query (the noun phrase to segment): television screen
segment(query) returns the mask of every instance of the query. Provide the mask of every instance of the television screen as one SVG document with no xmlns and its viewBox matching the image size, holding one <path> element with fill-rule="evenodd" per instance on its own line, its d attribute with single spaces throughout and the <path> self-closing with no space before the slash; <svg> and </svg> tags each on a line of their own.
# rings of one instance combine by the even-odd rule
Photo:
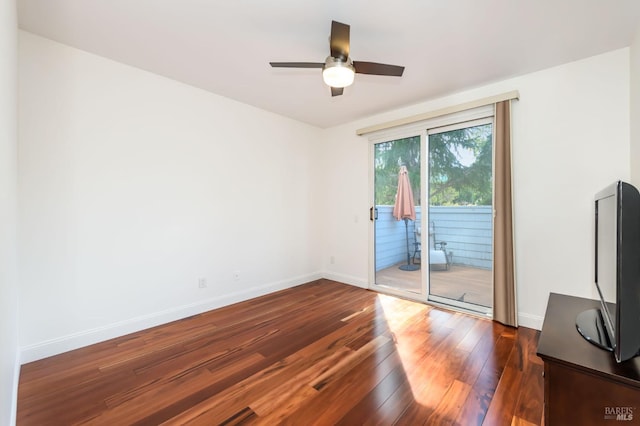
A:
<svg viewBox="0 0 640 426">
<path fill-rule="evenodd" d="M 611 346 L 615 348 L 615 328 L 616 314 L 615 310 L 617 283 L 617 248 L 616 244 L 617 230 L 617 198 L 614 193 L 596 200 L 596 237 L 595 279 L 596 287 L 599 293 L 603 308 L 602 316 Z"/>
</svg>

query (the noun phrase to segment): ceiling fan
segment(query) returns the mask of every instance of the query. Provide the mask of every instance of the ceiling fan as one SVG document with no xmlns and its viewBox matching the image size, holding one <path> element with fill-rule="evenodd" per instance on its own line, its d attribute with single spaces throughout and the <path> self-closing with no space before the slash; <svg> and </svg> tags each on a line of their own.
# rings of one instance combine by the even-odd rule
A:
<svg viewBox="0 0 640 426">
<path fill-rule="evenodd" d="M 324 83 L 331 87 L 331 92 L 332 96 L 338 96 L 343 94 L 344 88 L 352 84 L 356 73 L 386 76 L 392 76 L 401 77 L 404 70 L 404 66 L 399 66 L 372 62 L 354 61 L 349 57 L 350 43 L 350 26 L 336 21 L 332 21 L 331 32 L 329 41 L 330 47 L 330 56 L 327 57 L 324 63 L 306 62 L 270 62 L 270 65 L 275 68 L 322 68 L 323 77 Z"/>
</svg>

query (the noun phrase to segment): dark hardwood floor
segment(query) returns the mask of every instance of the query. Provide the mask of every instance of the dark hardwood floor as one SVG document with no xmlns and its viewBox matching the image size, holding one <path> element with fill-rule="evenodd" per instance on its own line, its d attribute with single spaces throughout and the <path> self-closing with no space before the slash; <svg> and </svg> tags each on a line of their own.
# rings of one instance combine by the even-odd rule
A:
<svg viewBox="0 0 640 426">
<path fill-rule="evenodd" d="M 321 280 L 28 364 L 21 368 L 17 415 L 18 425 L 93 424 L 97 425 L 218 424 L 339 424 L 343 425 L 382 424 L 538 425 L 542 423 L 543 399 L 542 361 L 535 355 L 539 332 L 522 327 L 517 330 L 486 320 L 393 297 L 326 280 Z"/>
</svg>

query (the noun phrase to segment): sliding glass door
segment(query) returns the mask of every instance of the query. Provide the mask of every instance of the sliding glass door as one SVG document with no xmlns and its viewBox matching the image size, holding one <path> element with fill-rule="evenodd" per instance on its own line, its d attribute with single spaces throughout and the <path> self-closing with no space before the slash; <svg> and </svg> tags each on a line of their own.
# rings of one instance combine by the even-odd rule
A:
<svg viewBox="0 0 640 426">
<path fill-rule="evenodd" d="M 423 301 L 430 301 L 483 314 L 492 313 L 493 289 L 493 120 L 494 106 L 485 106 L 427 120 L 414 125 L 371 135 L 371 183 L 372 205 L 371 209 L 372 231 L 370 287 L 375 290 L 388 292 Z M 410 194 L 405 192 L 408 185 Z"/>
<path fill-rule="evenodd" d="M 490 312 L 492 306 L 493 212 L 492 204 L 493 196 L 493 152 L 492 118 L 428 130 L 428 214 L 429 300 L 484 313 Z"/>
<path fill-rule="evenodd" d="M 412 298 L 423 298 L 424 293 L 421 265 L 421 178 L 421 136 L 412 136 L 373 144 L 373 185 L 374 201 L 370 217 L 374 223 L 373 230 L 374 252 L 373 256 L 374 272 L 373 287 L 379 290 L 399 294 Z"/>
</svg>

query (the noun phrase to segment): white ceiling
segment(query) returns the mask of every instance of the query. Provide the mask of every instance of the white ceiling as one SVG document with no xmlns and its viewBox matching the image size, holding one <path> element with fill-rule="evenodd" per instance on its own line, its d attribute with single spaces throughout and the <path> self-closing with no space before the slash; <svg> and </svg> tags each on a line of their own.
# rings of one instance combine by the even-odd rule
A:
<svg viewBox="0 0 640 426">
<path fill-rule="evenodd" d="M 146 70 L 267 110 L 323 128 L 346 123 L 365 116 L 586 57 L 630 45 L 635 32 L 640 29 L 640 0 L 271 0 L 18 0 L 19 23 L 22 29 L 86 51 Z M 358 75 L 353 86 L 346 88 L 343 96 L 332 98 L 328 87 L 323 84 L 320 69 L 271 69 L 269 61 L 322 62 L 329 53 L 328 38 L 332 19 L 351 25 L 351 55 L 354 60 L 380 62 L 406 66 L 402 78 Z"/>
</svg>

